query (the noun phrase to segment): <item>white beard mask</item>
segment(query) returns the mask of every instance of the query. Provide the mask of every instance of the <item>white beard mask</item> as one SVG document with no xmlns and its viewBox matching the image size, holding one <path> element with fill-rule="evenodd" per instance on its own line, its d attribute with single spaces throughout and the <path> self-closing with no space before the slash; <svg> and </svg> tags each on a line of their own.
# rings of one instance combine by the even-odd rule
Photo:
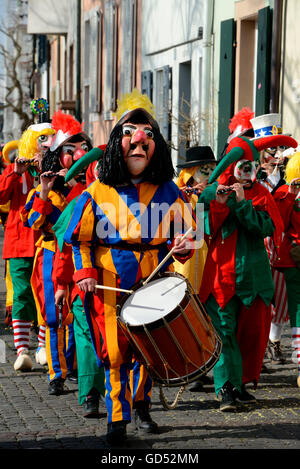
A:
<svg viewBox="0 0 300 469">
<path fill-rule="evenodd" d="M 214 163 L 210 164 L 211 163 L 208 163 L 198 167 L 197 168 L 193 176 L 194 180 L 198 183 L 201 183 L 207 180 L 208 180 L 216 166 Z"/>
</svg>

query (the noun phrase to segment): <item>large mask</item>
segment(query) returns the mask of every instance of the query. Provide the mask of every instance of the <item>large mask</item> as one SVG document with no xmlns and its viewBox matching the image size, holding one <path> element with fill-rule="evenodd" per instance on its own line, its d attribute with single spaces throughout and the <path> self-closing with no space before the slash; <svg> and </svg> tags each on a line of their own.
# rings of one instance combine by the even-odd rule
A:
<svg viewBox="0 0 300 469">
<path fill-rule="evenodd" d="M 155 151 L 155 143 L 153 137 L 152 125 L 148 124 L 136 124 L 128 122 L 122 125 L 123 136 L 122 139 L 122 148 L 123 156 L 129 172 L 132 177 L 137 177 L 141 175 L 148 166 Z"/>
</svg>

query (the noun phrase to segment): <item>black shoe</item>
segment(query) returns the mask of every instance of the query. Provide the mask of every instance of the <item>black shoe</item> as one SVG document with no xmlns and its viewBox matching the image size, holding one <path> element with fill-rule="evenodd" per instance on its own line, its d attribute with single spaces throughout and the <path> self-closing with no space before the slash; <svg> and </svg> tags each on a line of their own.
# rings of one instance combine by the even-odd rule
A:
<svg viewBox="0 0 300 469">
<path fill-rule="evenodd" d="M 218 398 L 221 399 L 220 407 L 220 411 L 226 412 L 229 411 L 234 411 L 238 408 L 237 407 L 233 391 L 233 385 L 228 381 L 227 381 L 220 390 L 219 395 L 218 393 Z"/>
<path fill-rule="evenodd" d="M 106 441 L 111 445 L 120 445 L 126 440 L 127 436 L 126 429 L 127 421 L 119 421 L 117 422 L 113 422 L 108 424 L 107 428 Z"/>
<path fill-rule="evenodd" d="M 153 421 L 149 413 L 149 403 L 148 403 L 144 401 L 138 401 L 133 404 L 134 411 L 134 422 L 137 430 L 141 430 L 142 432 L 149 433 L 157 433 L 158 429 L 158 425 Z"/>
<path fill-rule="evenodd" d="M 85 410 L 84 417 L 88 418 L 92 418 L 100 416 L 99 415 L 99 396 L 96 395 L 91 393 L 91 394 L 86 397 L 84 404 Z"/>
<path fill-rule="evenodd" d="M 247 391 L 246 390 L 245 385 L 242 385 L 241 390 L 241 392 L 239 392 L 237 388 L 234 388 L 233 393 L 236 401 L 243 404 L 254 404 L 257 402 L 255 397 L 252 395 Z"/>
<path fill-rule="evenodd" d="M 67 379 L 73 383 L 78 383 L 78 374 L 77 370 L 72 370 L 67 373 Z"/>
<path fill-rule="evenodd" d="M 59 395 L 63 394 L 64 388 L 64 380 L 60 378 L 56 378 L 58 379 L 53 379 L 49 384 L 48 391 L 49 395 Z"/>
<path fill-rule="evenodd" d="M 200 392 L 204 391 L 203 386 L 206 385 L 213 385 L 213 380 L 211 377 L 204 375 L 202 376 L 192 383 L 189 389 L 189 391 L 196 392 Z"/>
</svg>

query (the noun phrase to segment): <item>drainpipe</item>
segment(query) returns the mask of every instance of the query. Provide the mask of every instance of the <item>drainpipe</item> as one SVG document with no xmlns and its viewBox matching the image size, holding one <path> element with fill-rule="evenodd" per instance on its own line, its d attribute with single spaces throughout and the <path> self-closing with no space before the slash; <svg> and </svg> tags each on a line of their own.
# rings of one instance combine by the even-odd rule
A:
<svg viewBox="0 0 300 469">
<path fill-rule="evenodd" d="M 75 118 L 81 123 L 81 0 L 77 0 L 77 16 L 76 14 L 77 20 L 77 32 L 76 36 L 77 36 L 76 59 L 76 93 L 75 114 Z"/>
<path fill-rule="evenodd" d="M 283 4 L 282 0 L 274 0 L 273 19 L 272 51 L 271 56 L 271 78 L 270 101 L 270 113 L 279 113 L 279 101 L 281 62 L 281 50 L 282 28 L 282 18 Z"/>
<path fill-rule="evenodd" d="M 200 125 L 201 145 L 210 145 L 210 132 L 211 120 L 210 111 L 211 67 L 211 56 L 212 44 L 211 40 L 212 32 L 212 27 L 214 4 L 214 0 L 204 0 L 204 18 L 203 37 L 202 48 L 203 52 L 202 57 L 203 64 L 202 75 L 201 104 L 201 123 Z"/>
</svg>

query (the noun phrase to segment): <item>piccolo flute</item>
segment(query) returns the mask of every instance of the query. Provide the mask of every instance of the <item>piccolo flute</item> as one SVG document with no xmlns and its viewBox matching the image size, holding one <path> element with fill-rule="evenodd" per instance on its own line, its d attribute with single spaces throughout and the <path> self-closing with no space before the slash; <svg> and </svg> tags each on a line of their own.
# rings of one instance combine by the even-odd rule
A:
<svg viewBox="0 0 300 469">
<path fill-rule="evenodd" d="M 192 194 L 192 193 L 196 194 L 198 193 L 198 189 L 188 188 L 183 191 L 187 194 Z"/>
<path fill-rule="evenodd" d="M 34 166 L 38 165 L 38 162 L 33 159 L 22 158 L 17 161 L 17 162 L 21 164 L 33 165 Z"/>
<path fill-rule="evenodd" d="M 221 189 L 217 191 L 217 194 L 224 194 L 229 193 L 234 191 L 234 189 L 229 187 L 225 189 Z"/>
</svg>

